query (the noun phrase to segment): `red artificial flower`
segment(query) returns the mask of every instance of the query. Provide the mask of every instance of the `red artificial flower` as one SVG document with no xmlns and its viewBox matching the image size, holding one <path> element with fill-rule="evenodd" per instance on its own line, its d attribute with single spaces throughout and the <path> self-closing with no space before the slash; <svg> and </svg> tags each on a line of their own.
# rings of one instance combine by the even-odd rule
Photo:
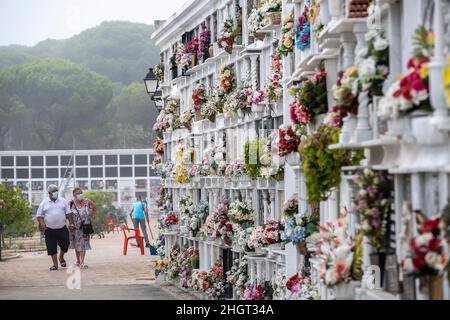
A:
<svg viewBox="0 0 450 320">
<path fill-rule="evenodd" d="M 300 278 L 298 274 L 296 274 L 290 278 L 286 283 L 286 288 L 291 291 L 292 291 L 292 288 L 300 282 Z"/>
</svg>

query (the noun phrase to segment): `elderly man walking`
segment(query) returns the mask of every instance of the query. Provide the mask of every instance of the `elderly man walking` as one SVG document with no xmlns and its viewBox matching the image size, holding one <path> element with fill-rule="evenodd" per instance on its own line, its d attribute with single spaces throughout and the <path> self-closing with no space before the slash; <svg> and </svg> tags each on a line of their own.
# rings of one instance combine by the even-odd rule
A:
<svg viewBox="0 0 450 320">
<path fill-rule="evenodd" d="M 71 211 L 67 201 L 63 198 L 59 196 L 58 186 L 54 185 L 49 185 L 48 190 L 48 197 L 41 202 L 37 211 L 37 219 L 41 228 L 45 231 L 45 239 L 48 255 L 52 257 L 53 265 L 50 269 L 52 271 L 58 269 L 57 247 L 59 246 L 60 248 L 59 260 L 61 267 L 66 267 L 66 262 L 64 259 L 64 255 L 68 250 L 70 242 L 69 233 L 68 229 L 66 225 L 66 220 L 68 220 L 70 228 L 74 228 Z"/>
</svg>

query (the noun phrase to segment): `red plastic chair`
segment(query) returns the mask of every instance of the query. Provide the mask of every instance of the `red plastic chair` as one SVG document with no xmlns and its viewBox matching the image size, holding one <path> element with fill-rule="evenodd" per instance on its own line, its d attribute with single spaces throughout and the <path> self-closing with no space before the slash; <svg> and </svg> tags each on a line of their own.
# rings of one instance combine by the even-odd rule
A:
<svg viewBox="0 0 450 320">
<path fill-rule="evenodd" d="M 129 240 L 137 239 L 140 248 L 141 254 L 142 255 L 144 255 L 144 238 L 141 234 L 140 229 L 135 229 L 129 228 L 125 225 L 122 225 L 121 228 L 124 234 L 124 242 L 123 255 L 126 255 L 127 253 L 128 244 Z M 131 231 L 135 231 L 135 235 L 133 236 L 128 236 L 127 233 Z"/>
</svg>

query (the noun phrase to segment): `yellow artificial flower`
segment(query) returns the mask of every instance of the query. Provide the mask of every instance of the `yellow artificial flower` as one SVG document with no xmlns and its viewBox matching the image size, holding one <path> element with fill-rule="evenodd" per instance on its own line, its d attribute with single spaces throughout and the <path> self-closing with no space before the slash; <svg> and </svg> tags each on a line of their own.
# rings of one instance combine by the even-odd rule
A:
<svg viewBox="0 0 450 320">
<path fill-rule="evenodd" d="M 434 33 L 432 31 L 428 31 L 426 39 L 427 44 L 432 47 L 433 45 L 434 47 L 435 40 Z"/>
<path fill-rule="evenodd" d="M 292 47 L 293 43 L 293 40 L 289 38 L 286 38 L 284 41 L 284 45 L 287 49 L 288 48 Z"/>
<path fill-rule="evenodd" d="M 358 72 L 358 68 L 356 66 L 353 66 L 349 67 L 346 71 L 346 76 L 349 77 L 356 77 Z"/>
<path fill-rule="evenodd" d="M 450 55 L 448 58 L 448 66 L 444 69 L 443 74 L 443 79 L 444 85 L 445 95 L 447 102 L 447 103 L 450 108 Z"/>
<path fill-rule="evenodd" d="M 428 78 L 429 76 L 429 70 L 428 63 L 423 63 L 425 64 L 422 64 L 419 71 L 419 76 L 420 74 L 421 79 L 424 79 L 423 80 Z"/>
</svg>

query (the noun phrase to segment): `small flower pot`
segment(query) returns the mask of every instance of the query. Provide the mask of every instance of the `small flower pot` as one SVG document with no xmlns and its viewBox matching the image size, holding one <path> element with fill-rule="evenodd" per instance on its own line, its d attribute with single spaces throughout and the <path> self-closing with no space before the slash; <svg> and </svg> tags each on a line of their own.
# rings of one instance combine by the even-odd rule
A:
<svg viewBox="0 0 450 320">
<path fill-rule="evenodd" d="M 443 276 L 442 274 L 440 275 L 433 275 L 422 277 L 421 282 L 424 286 L 424 288 L 427 294 L 428 294 L 429 300 L 443 300 Z"/>
<path fill-rule="evenodd" d="M 302 255 L 307 255 L 308 252 L 306 244 L 306 241 L 302 241 L 298 243 L 297 246 L 298 253 Z"/>
<path fill-rule="evenodd" d="M 271 12 L 269 15 L 270 20 L 270 24 L 273 25 L 280 25 L 281 23 L 281 12 Z"/>
<path fill-rule="evenodd" d="M 286 156 L 286 162 L 291 166 L 299 166 L 300 162 L 300 157 L 298 152 L 292 152 Z"/>
<path fill-rule="evenodd" d="M 335 300 L 353 300 L 355 295 L 355 289 L 358 283 L 358 282 L 354 281 L 346 282 L 343 281 L 333 286 L 333 289 Z"/>
</svg>

